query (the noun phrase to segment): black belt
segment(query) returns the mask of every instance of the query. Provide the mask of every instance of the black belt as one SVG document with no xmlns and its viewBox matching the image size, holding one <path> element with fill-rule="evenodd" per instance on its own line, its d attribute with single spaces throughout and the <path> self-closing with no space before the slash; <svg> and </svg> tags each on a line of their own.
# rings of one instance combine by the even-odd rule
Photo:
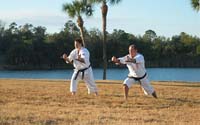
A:
<svg viewBox="0 0 200 125">
<path fill-rule="evenodd" d="M 136 77 L 128 76 L 128 78 L 131 78 L 137 80 L 135 81 L 139 81 L 144 78 L 147 74 L 146 72 L 142 77 Z"/>
<path fill-rule="evenodd" d="M 84 77 L 84 71 L 90 68 L 91 66 L 90 64 L 89 67 L 79 70 L 77 72 L 75 76 L 74 80 L 76 80 L 80 72 L 82 72 L 82 80 Z"/>
</svg>

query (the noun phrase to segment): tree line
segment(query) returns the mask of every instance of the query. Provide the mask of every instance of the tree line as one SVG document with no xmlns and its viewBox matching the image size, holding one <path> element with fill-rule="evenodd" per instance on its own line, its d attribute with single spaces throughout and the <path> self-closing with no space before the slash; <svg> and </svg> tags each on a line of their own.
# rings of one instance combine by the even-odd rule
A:
<svg viewBox="0 0 200 125">
<path fill-rule="evenodd" d="M 0 25 L 0 69 L 55 69 L 71 68 L 73 66 L 67 65 L 60 57 L 64 52 L 68 54 L 74 47 L 74 39 L 81 36 L 78 27 L 70 19 L 65 25 L 64 29 L 57 33 L 50 34 L 46 32 L 46 28 L 42 26 L 35 27 L 31 24 L 27 24 L 20 26 L 13 22 L 6 29 L 2 22 Z M 112 33 L 106 32 L 107 36 L 107 61 L 114 55 L 118 57 L 126 55 L 128 52 L 128 46 L 131 44 L 135 44 L 138 46 L 139 50 L 145 57 L 147 67 L 200 67 L 200 40 L 197 36 L 193 36 L 183 32 L 178 35 L 175 35 L 169 38 L 162 36 L 157 36 L 155 31 L 151 30 L 147 30 L 142 36 L 137 36 L 120 29 L 114 29 Z M 84 28 L 85 40 L 90 53 L 92 66 L 98 68 L 103 68 L 103 50 L 102 39 L 103 35 L 101 31 L 97 29 L 92 29 L 88 30 Z M 108 67 L 116 67 L 113 63 L 108 63 Z"/>
</svg>

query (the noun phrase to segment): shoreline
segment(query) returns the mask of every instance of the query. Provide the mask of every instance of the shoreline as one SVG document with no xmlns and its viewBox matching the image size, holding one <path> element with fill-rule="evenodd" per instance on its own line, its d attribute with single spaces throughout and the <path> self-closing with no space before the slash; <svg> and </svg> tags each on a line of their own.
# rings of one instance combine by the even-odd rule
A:
<svg viewBox="0 0 200 125">
<path fill-rule="evenodd" d="M 5 80 L 11 81 L 9 80 L 16 81 L 14 80 L 19 81 L 48 81 L 57 82 L 55 81 L 62 82 L 70 82 L 70 79 L 35 79 L 19 78 L 0 78 L 0 81 Z M 194 84 L 200 85 L 200 82 L 196 82 L 180 81 L 151 81 L 151 83 L 156 84 L 161 84 L 159 83 L 166 84 L 164 83 L 168 84 L 170 83 L 177 84 L 191 84 L 189 85 Z M 123 80 L 96 80 L 94 81 L 98 84 L 122 84 L 123 82 Z M 80 80 L 81 83 L 84 81 Z"/>
</svg>

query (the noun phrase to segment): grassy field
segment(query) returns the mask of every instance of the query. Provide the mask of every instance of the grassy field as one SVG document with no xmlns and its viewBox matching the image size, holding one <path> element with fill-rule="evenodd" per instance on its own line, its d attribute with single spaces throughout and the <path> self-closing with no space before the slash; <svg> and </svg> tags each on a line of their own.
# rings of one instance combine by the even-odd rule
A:
<svg viewBox="0 0 200 125">
<path fill-rule="evenodd" d="M 87 90 L 84 83 L 80 83 L 78 87 L 78 92 L 76 97 L 72 97 L 69 92 L 69 81 L 49 80 L 32 80 L 0 79 L 0 124 L 5 125 L 11 125 L 16 124 L 22 125 L 26 124 L 41 125 L 52 125 L 56 124 L 73 125 L 121 125 L 144 124 L 196 124 L 200 124 L 200 83 L 166 82 L 152 82 L 152 83 L 158 94 L 159 98 L 155 99 L 150 96 L 145 96 L 141 90 L 139 85 L 135 85 L 130 89 L 129 98 L 126 102 L 123 100 L 122 81 L 97 81 L 99 90 L 99 94 L 98 98 L 93 95 L 87 95 Z"/>
</svg>

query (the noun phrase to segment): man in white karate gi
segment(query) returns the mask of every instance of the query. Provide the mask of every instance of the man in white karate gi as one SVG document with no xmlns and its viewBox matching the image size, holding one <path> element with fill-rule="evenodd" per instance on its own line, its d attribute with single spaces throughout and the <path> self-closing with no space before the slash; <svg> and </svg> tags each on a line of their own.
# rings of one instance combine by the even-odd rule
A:
<svg viewBox="0 0 200 125">
<path fill-rule="evenodd" d="M 117 58 L 114 56 L 112 57 L 112 61 L 117 65 L 122 64 L 126 64 L 127 68 L 128 66 L 129 72 L 128 77 L 124 80 L 123 84 L 124 88 L 124 96 L 125 100 L 127 100 L 128 96 L 129 89 L 134 83 L 139 82 L 143 90 L 146 95 L 151 95 L 155 98 L 157 98 L 156 92 L 155 91 L 147 77 L 147 75 L 145 67 L 145 61 L 143 55 L 137 52 L 138 51 L 136 45 L 133 44 L 129 46 L 129 54 L 123 57 Z"/>
<path fill-rule="evenodd" d="M 88 89 L 88 94 L 93 93 L 94 93 L 97 97 L 98 93 L 97 87 L 94 80 L 92 68 L 90 62 L 90 54 L 88 50 L 84 47 L 83 48 L 83 43 L 81 39 L 76 39 L 74 42 L 75 49 L 71 51 L 70 55 L 68 56 L 64 53 L 62 57 L 66 62 L 66 63 L 70 63 L 73 64 L 74 68 L 74 72 L 71 78 L 70 88 L 70 92 L 74 95 L 76 94 L 78 81 L 82 79 L 85 82 Z"/>
</svg>

